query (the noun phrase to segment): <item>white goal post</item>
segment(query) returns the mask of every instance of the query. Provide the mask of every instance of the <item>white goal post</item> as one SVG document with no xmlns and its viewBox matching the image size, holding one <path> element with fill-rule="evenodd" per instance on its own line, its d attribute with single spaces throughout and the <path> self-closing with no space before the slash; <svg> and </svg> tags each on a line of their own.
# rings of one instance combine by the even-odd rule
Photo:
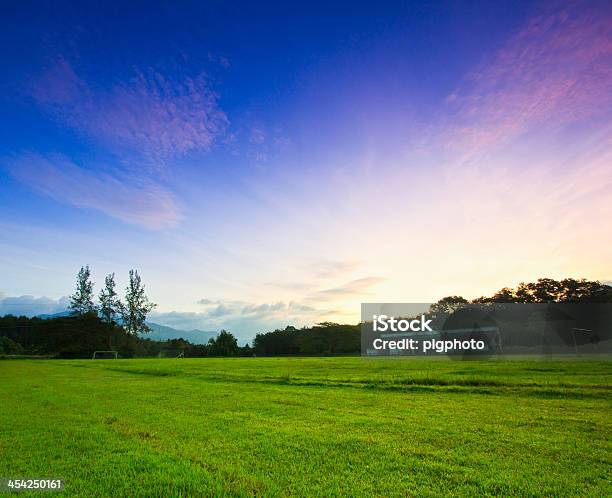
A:
<svg viewBox="0 0 612 498">
<path fill-rule="evenodd" d="M 117 359 L 118 357 L 118 352 L 116 351 L 94 351 L 92 358 L 93 359 L 110 359 L 108 358 Z"/>
</svg>

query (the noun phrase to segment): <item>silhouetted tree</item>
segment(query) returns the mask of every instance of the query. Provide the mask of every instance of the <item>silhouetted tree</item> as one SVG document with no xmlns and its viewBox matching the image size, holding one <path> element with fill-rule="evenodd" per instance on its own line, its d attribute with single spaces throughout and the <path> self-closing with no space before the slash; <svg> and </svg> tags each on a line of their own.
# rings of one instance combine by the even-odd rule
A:
<svg viewBox="0 0 612 498">
<path fill-rule="evenodd" d="M 346 325 L 329 322 L 324 322 L 311 327 L 305 327 L 300 329 L 290 326 L 267 333 L 257 334 L 253 342 L 253 352 L 257 355 L 269 356 L 274 355 L 294 355 L 298 354 L 313 355 L 356 354 L 360 352 L 360 325 Z"/>
<path fill-rule="evenodd" d="M 136 270 L 130 270 L 129 275 L 129 283 L 126 289 L 125 304 L 120 304 L 120 311 L 123 323 L 123 327 L 128 334 L 136 336 L 142 334 L 147 333 L 151 330 L 146 323 L 146 317 L 149 312 L 156 307 L 156 304 L 150 302 L 145 293 L 145 288 L 141 281 L 141 277 Z"/>
<path fill-rule="evenodd" d="M 237 339 L 229 332 L 225 330 L 222 330 L 217 337 L 209 339 L 208 346 L 210 356 L 237 356 L 239 352 L 239 348 L 237 343 Z"/>
<path fill-rule="evenodd" d="M 238 355 L 241 356 L 246 357 L 253 356 L 254 354 L 253 350 L 247 342 L 244 347 L 239 347 Z"/>
<path fill-rule="evenodd" d="M 472 303 L 479 304 L 502 303 L 514 303 L 518 302 L 518 299 L 513 288 L 504 287 L 493 295 L 492 297 L 487 297 L 483 296 L 479 298 L 472 300 Z"/>
<path fill-rule="evenodd" d="M 70 296 L 70 303 L 69 308 L 74 315 L 81 315 L 95 311 L 95 306 L 93 302 L 93 284 L 90 279 L 90 270 L 88 265 L 87 265 L 79 270 L 77 277 L 77 283 L 75 293 Z"/>
<path fill-rule="evenodd" d="M 114 334 L 114 322 L 115 318 L 119 313 L 121 309 L 121 303 L 115 290 L 116 285 L 114 278 L 114 273 L 106 275 L 104 288 L 99 292 L 99 300 L 100 302 L 99 311 L 103 321 L 108 327 L 108 345 L 109 349 L 113 349 L 112 342 L 112 338 Z"/>
<path fill-rule="evenodd" d="M 449 314 L 455 311 L 462 306 L 468 304 L 468 301 L 464 298 L 460 296 L 448 296 L 441 299 L 435 303 L 430 307 L 430 314 Z"/>
<path fill-rule="evenodd" d="M 116 284 L 114 278 L 115 274 L 113 273 L 105 276 L 105 285 L 103 289 L 101 289 L 99 296 L 100 305 L 99 310 L 104 322 L 111 324 L 119 313 L 121 308 L 121 303 L 115 290 Z"/>
<path fill-rule="evenodd" d="M 503 288 L 491 297 L 482 297 L 474 300 L 473 303 L 546 303 L 550 302 L 565 303 L 589 302 L 598 303 L 612 302 L 612 287 L 597 281 L 580 280 L 569 278 L 558 281 L 547 278 L 542 278 L 534 282 L 525 283 L 521 282 L 515 290 L 507 287 Z"/>
</svg>

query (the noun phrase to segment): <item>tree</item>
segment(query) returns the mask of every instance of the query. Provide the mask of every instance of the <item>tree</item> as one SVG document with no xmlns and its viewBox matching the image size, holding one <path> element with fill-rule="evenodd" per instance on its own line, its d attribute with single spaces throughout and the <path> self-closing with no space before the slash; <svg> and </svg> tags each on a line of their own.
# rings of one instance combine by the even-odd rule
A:
<svg viewBox="0 0 612 498">
<path fill-rule="evenodd" d="M 113 273 L 105 276 L 105 287 L 100 292 L 99 297 L 100 305 L 99 310 L 104 322 L 111 324 L 119 313 L 121 305 L 120 301 L 117 296 L 118 296 L 115 290 L 116 284 L 114 278 L 115 274 Z"/>
<path fill-rule="evenodd" d="M 482 297 L 472 302 L 479 303 L 546 303 L 555 302 L 559 303 L 580 302 L 588 302 L 597 303 L 612 302 L 612 287 L 597 281 L 589 281 L 585 279 L 576 280 L 572 278 L 568 278 L 558 281 L 548 278 L 540 278 L 536 282 L 520 283 L 516 290 L 507 287 L 500 290 L 491 297 Z"/>
<path fill-rule="evenodd" d="M 69 307 L 74 315 L 81 315 L 95 311 L 95 306 L 93 302 L 93 284 L 90 279 L 90 270 L 88 265 L 87 265 L 79 270 L 77 277 L 77 283 L 75 293 L 70 296 L 70 303 Z"/>
<path fill-rule="evenodd" d="M 112 341 L 115 327 L 115 318 L 119 313 L 121 309 L 121 303 L 117 296 L 115 289 L 114 273 L 106 275 L 104 288 L 100 290 L 99 298 L 100 304 L 99 309 L 103 322 L 108 326 L 108 345 L 109 349 L 113 349 Z"/>
<path fill-rule="evenodd" d="M 239 347 L 237 343 L 237 339 L 229 332 L 225 330 L 222 330 L 217 337 L 209 339 L 208 346 L 209 346 L 210 356 L 237 356 L 239 351 Z"/>
<path fill-rule="evenodd" d="M 471 303 L 476 304 L 508 303 L 517 303 L 519 298 L 516 295 L 514 289 L 508 287 L 504 287 L 498 291 L 491 297 L 487 297 L 483 296 L 472 300 Z"/>
<path fill-rule="evenodd" d="M 151 330 L 146 323 L 146 317 L 149 312 L 156 307 L 155 303 L 150 302 L 145 293 L 145 289 L 137 270 L 130 270 L 129 275 L 129 283 L 126 290 L 125 304 L 121 303 L 120 307 L 120 311 L 124 327 L 127 333 L 135 336 L 147 333 Z"/>
<path fill-rule="evenodd" d="M 8 337 L 0 336 L 0 354 L 15 355 L 24 354 L 24 348 L 17 342 L 12 340 Z"/>
<path fill-rule="evenodd" d="M 467 304 L 469 302 L 464 298 L 460 296 L 448 296 L 441 299 L 436 303 L 432 304 L 429 312 L 432 314 L 450 314 Z"/>
<path fill-rule="evenodd" d="M 517 288 L 516 293 L 519 302 L 528 303 L 536 303 L 559 302 L 563 301 L 562 290 L 560 287 L 560 283 L 552 279 L 546 278 L 541 278 L 536 281 L 538 282 L 525 283 L 521 282 Z"/>
<path fill-rule="evenodd" d="M 244 347 L 239 347 L 238 350 L 238 355 L 244 357 L 249 357 L 254 355 L 253 350 L 247 342 Z"/>
</svg>

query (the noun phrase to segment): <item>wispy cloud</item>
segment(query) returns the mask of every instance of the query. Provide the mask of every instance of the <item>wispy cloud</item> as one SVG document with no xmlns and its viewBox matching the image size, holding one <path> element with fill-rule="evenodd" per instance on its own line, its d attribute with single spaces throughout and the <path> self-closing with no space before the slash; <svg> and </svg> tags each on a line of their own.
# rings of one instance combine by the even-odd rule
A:
<svg viewBox="0 0 612 498">
<path fill-rule="evenodd" d="M 309 292 L 326 285 L 327 282 L 339 279 L 349 279 L 355 271 L 363 265 L 363 261 L 319 258 L 307 258 L 296 266 L 298 276 L 294 276 L 293 280 L 288 280 L 269 282 L 265 285 L 272 288 L 295 292 Z"/>
<path fill-rule="evenodd" d="M 308 264 L 309 268 L 313 268 L 315 277 L 321 278 L 323 279 L 340 277 L 352 272 L 359 268 L 363 263 L 362 261 L 344 260 L 333 260 L 320 259 L 309 261 Z"/>
<path fill-rule="evenodd" d="M 152 229 L 161 229 L 175 225 L 181 218 L 181 212 L 172 194 L 154 181 L 143 179 L 113 176 L 99 171 L 92 171 L 79 166 L 63 155 L 54 155 L 47 158 L 30 152 L 17 158 L 7 159 L 3 161 L 11 175 L 31 188 L 58 201 L 83 208 L 94 209 L 125 222 L 139 225 Z"/>
<path fill-rule="evenodd" d="M 45 72 L 31 87 L 31 94 L 38 103 L 54 115 L 56 119 L 84 134 L 99 140 L 113 147 L 128 149 L 131 153 L 144 155 L 148 159 L 157 162 L 182 155 L 193 150 L 208 150 L 217 139 L 224 134 L 228 123 L 225 113 L 219 108 L 217 95 L 212 91 L 204 74 L 193 77 L 171 78 L 154 69 L 137 70 L 129 80 L 115 83 L 111 88 L 102 89 L 92 86 L 84 79 L 79 76 L 69 61 L 59 56 Z"/>
<path fill-rule="evenodd" d="M 216 300 L 206 299 L 208 298 L 204 298 L 197 301 L 196 304 L 205 305 L 221 304 L 220 303 L 220 301 Z"/>
<path fill-rule="evenodd" d="M 508 142 L 527 131 L 554 128 L 589 117 L 610 111 L 612 104 L 610 85 L 612 78 L 612 24 L 610 17 L 584 5 L 533 18 L 489 61 L 485 62 L 469 76 L 464 84 L 447 98 L 450 114 L 441 139 L 454 152 L 460 151 L 462 160 L 471 159 Z"/>
<path fill-rule="evenodd" d="M 181 220 L 181 212 L 172 193 L 160 184 L 159 179 L 171 166 L 171 160 L 193 151 L 207 151 L 224 133 L 229 120 L 217 104 L 217 95 L 211 90 L 205 75 L 168 77 L 153 68 L 135 69 L 132 77 L 105 87 L 90 84 L 65 57 L 57 56 L 41 76 L 29 85 L 28 92 L 41 107 L 62 125 L 72 128 L 93 143 L 92 158 L 98 151 L 115 156 L 112 166 L 100 165 L 100 161 L 86 160 L 83 167 L 65 155 L 46 155 L 26 153 L 4 161 L 13 177 L 37 191 L 58 201 L 82 208 L 94 209 L 120 220 L 152 229 L 160 229 L 175 225 Z"/>
<path fill-rule="evenodd" d="M 353 280 L 342 285 L 322 290 L 316 293 L 312 298 L 313 299 L 325 300 L 329 299 L 349 297 L 363 295 L 371 288 L 385 281 L 384 277 L 366 277 Z"/>
</svg>

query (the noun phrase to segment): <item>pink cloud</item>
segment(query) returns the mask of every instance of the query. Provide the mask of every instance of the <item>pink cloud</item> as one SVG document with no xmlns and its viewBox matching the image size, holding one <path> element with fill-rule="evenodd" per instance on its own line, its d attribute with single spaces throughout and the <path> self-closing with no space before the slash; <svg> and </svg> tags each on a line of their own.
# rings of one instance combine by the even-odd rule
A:
<svg viewBox="0 0 612 498">
<path fill-rule="evenodd" d="M 62 106 L 72 107 L 83 100 L 88 100 L 87 94 L 88 90 L 86 84 L 77 76 L 69 62 L 64 58 L 60 56 L 54 62 L 54 64 L 48 67 L 43 77 L 34 82 L 29 89 L 32 96 L 41 104 L 51 106 L 59 113 Z"/>
<path fill-rule="evenodd" d="M 27 154 L 8 162 L 8 170 L 13 177 L 37 191 L 58 201 L 79 207 L 96 210 L 127 223 L 139 225 L 152 229 L 164 229 L 175 225 L 181 220 L 181 213 L 171 193 L 158 184 L 148 180 L 136 180 L 132 178 L 120 178 L 82 168 L 60 154 L 48 158 L 35 154 Z"/>
<path fill-rule="evenodd" d="M 531 129 L 554 128 L 612 111 L 612 18 L 608 13 L 576 8 L 534 18 L 501 49 L 490 63 L 482 66 L 470 76 L 464 85 L 448 97 L 446 101 L 452 111 L 452 117 L 445 135 L 445 145 L 464 154 L 463 159 L 469 159 L 495 147 L 505 144 Z"/>
</svg>

